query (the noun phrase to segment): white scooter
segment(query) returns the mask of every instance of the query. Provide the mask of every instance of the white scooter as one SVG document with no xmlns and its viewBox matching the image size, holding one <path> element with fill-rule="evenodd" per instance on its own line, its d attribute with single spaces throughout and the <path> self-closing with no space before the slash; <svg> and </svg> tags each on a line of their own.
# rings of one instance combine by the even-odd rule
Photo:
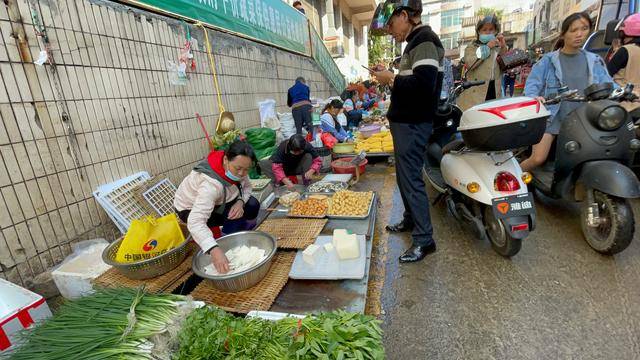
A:
<svg viewBox="0 0 640 360">
<path fill-rule="evenodd" d="M 546 108 L 535 99 L 527 97 L 518 97 L 491 101 L 474 106 L 463 113 L 455 104 L 456 99 L 465 89 L 484 84 L 483 80 L 463 83 L 452 89 L 447 100 L 441 101 L 432 137 L 426 147 L 424 175 L 430 184 L 440 193 L 434 204 L 444 199 L 450 212 L 459 220 L 469 225 L 478 238 L 489 240 L 494 250 L 502 256 L 511 257 L 520 251 L 522 241 L 535 228 L 535 211 L 533 197 L 526 186 L 531 180 L 531 175 L 522 171 L 512 150 L 529 146 L 538 143 L 544 134 L 547 119 L 550 115 Z"/>
</svg>

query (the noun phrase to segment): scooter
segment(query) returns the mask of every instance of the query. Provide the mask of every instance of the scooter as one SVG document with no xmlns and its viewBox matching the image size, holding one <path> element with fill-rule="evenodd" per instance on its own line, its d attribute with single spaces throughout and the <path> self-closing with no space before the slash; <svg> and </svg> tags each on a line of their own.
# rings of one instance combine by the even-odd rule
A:
<svg viewBox="0 0 640 360">
<path fill-rule="evenodd" d="M 581 96 L 575 90 L 561 89 L 557 96 L 546 100 L 545 104 L 555 104 L 565 101 L 580 102 L 584 104 L 569 114 L 562 124 L 546 163 L 532 172 L 533 177 L 532 186 L 549 197 L 583 203 L 580 218 L 582 230 L 587 243 L 598 252 L 609 255 L 621 252 L 631 243 L 634 233 L 634 215 L 629 199 L 640 197 L 640 182 L 629 166 L 635 152 L 640 149 L 640 140 L 636 139 L 633 121 L 625 109 L 618 103 L 622 101 L 633 101 L 632 85 L 614 91 L 611 83 L 590 85 Z"/>
<path fill-rule="evenodd" d="M 535 227 L 535 210 L 533 197 L 527 187 L 531 175 L 522 172 L 512 150 L 538 143 L 543 136 L 549 112 L 536 100 L 525 96 L 491 101 L 474 106 L 463 113 L 455 104 L 456 98 L 466 89 L 483 84 L 483 81 L 463 82 L 452 90 L 447 99 L 440 104 L 434 126 L 434 131 L 428 143 L 425 158 L 424 175 L 428 181 L 440 194 L 433 205 L 444 199 L 450 213 L 458 220 L 469 225 L 473 233 L 480 239 L 488 239 L 496 253 L 506 257 L 511 257 L 520 251 L 522 242 Z M 449 141 L 458 131 L 462 138 Z"/>
</svg>

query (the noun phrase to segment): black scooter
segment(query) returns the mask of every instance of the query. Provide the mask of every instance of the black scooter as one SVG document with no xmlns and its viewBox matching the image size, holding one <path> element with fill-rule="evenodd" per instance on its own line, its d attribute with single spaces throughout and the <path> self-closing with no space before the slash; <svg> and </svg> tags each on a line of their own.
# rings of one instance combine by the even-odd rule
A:
<svg viewBox="0 0 640 360">
<path fill-rule="evenodd" d="M 618 102 L 634 100 L 633 86 L 629 85 L 624 89 L 614 89 L 611 83 L 590 85 L 584 92 L 584 96 L 577 95 L 577 91 L 563 88 L 556 97 L 546 100 L 546 104 L 555 104 L 565 101 L 580 102 L 584 104 L 569 114 L 562 124 L 547 162 L 539 168 L 533 171 L 533 186 L 549 197 L 583 203 L 580 219 L 583 233 L 588 244 L 595 250 L 603 254 L 611 255 L 623 251 L 632 242 L 634 231 L 634 215 L 629 199 L 640 197 L 640 182 L 629 166 L 635 152 L 640 149 L 640 140 L 636 139 L 632 120 L 626 110 Z"/>
</svg>

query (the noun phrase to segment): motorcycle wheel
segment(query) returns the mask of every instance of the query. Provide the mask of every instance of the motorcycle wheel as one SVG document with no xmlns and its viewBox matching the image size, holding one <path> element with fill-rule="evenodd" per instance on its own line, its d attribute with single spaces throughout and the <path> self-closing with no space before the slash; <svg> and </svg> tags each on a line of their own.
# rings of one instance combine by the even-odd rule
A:
<svg viewBox="0 0 640 360">
<path fill-rule="evenodd" d="M 505 227 L 503 222 L 496 218 L 491 207 L 486 206 L 484 210 L 484 220 L 487 234 L 493 249 L 499 254 L 505 257 L 509 257 L 513 256 L 519 252 L 521 248 L 522 240 L 514 238 L 511 236 Z"/>
<path fill-rule="evenodd" d="M 607 255 L 612 255 L 620 252 L 629 246 L 633 238 L 635 224 L 633 210 L 628 200 L 617 197 L 596 191 L 594 193 L 594 199 L 598 206 L 600 218 L 600 224 L 596 227 L 592 227 L 587 224 L 589 203 L 584 205 L 581 214 L 581 225 L 583 233 L 588 244 L 597 252 Z"/>
</svg>

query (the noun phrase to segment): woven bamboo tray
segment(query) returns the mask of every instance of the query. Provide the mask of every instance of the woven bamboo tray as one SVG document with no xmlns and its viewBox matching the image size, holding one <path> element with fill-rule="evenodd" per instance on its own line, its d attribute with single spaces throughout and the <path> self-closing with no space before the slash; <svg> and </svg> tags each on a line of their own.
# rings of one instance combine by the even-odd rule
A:
<svg viewBox="0 0 640 360">
<path fill-rule="evenodd" d="M 235 293 L 230 293 L 221 291 L 213 287 L 206 281 L 202 281 L 190 295 L 196 300 L 203 301 L 209 304 L 215 305 L 229 312 L 241 313 L 245 314 L 253 310 L 264 311 L 268 311 L 276 298 L 287 283 L 289 275 L 295 256 L 296 252 L 280 252 L 275 253 L 270 270 L 264 279 L 255 286 L 243 291 Z"/>
<path fill-rule="evenodd" d="M 172 270 L 165 274 L 154 278 L 143 280 L 136 280 L 130 279 L 119 273 L 116 269 L 112 268 L 94 280 L 93 284 L 100 287 L 105 287 L 112 288 L 116 287 L 137 288 L 145 284 L 145 290 L 152 293 L 171 293 L 189 278 L 193 274 L 192 269 L 193 244 L 189 244 L 189 254 L 182 263 Z"/>
<path fill-rule="evenodd" d="M 280 218 L 276 219 L 266 219 L 256 230 L 265 232 L 276 237 L 278 248 L 287 249 L 304 249 L 315 242 L 315 240 L 325 226 L 328 221 L 327 219 L 315 219 Z"/>
</svg>

